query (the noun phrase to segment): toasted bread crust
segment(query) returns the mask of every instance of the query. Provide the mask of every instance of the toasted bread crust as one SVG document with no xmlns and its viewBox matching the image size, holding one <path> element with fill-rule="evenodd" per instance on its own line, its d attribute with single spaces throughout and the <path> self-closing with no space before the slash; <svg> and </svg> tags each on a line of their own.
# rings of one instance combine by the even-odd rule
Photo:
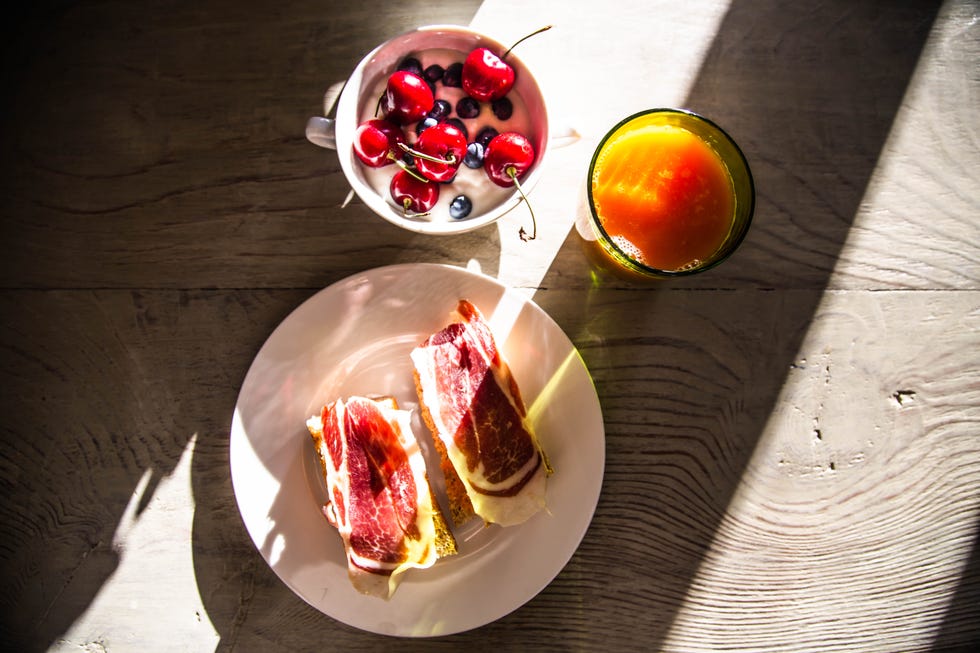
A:
<svg viewBox="0 0 980 653">
<path fill-rule="evenodd" d="M 438 557 L 442 558 L 454 555 L 458 553 L 458 544 L 450 528 L 436 499 L 435 493 L 431 489 L 430 483 L 430 494 L 432 498 L 433 510 L 433 523 L 435 530 L 435 546 Z"/>
<path fill-rule="evenodd" d="M 419 402 L 421 417 L 432 435 L 433 443 L 440 459 L 440 468 L 443 474 L 450 507 L 450 515 L 454 524 L 458 526 L 464 524 L 475 516 L 474 509 L 463 482 L 458 475 L 449 457 L 446 447 L 432 418 L 431 413 L 422 396 L 421 380 L 417 371 L 415 371 L 414 378 Z"/>
</svg>

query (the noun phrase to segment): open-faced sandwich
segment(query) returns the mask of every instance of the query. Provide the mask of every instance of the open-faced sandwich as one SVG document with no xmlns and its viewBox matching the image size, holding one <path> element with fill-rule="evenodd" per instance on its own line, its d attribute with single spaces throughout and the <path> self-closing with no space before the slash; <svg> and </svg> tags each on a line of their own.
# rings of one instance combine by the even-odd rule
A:
<svg viewBox="0 0 980 653">
<path fill-rule="evenodd" d="M 457 553 L 456 542 L 431 491 L 422 452 L 411 428 L 409 411 L 399 410 L 395 400 L 352 397 L 324 406 L 319 416 L 310 417 L 307 423 L 321 464 L 329 499 L 323 510 L 328 521 L 336 527 L 344 543 L 351 582 L 361 592 L 387 599 L 392 595 L 407 569 L 431 567 L 439 558 Z"/>
<path fill-rule="evenodd" d="M 479 310 L 464 298 L 459 301 L 448 325 L 428 338 L 411 352 L 422 417 L 432 433 L 435 446 L 441 458 L 453 522 L 458 525 L 477 515 L 486 522 L 509 526 L 522 523 L 545 506 L 546 477 L 552 472 L 546 456 L 531 427 L 518 385 L 498 350 L 494 336 Z"/>
</svg>

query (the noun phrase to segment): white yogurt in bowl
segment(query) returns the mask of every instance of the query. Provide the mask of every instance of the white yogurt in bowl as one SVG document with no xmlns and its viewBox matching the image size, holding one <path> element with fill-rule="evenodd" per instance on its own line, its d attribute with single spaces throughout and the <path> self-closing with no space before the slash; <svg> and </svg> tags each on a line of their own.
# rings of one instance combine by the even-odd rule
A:
<svg viewBox="0 0 980 653">
<path fill-rule="evenodd" d="M 352 138 L 358 125 L 376 116 L 378 101 L 384 91 L 388 78 L 406 57 L 415 57 L 426 67 L 435 63 L 445 67 L 456 62 L 462 63 L 473 48 L 486 47 L 501 56 L 507 48 L 491 38 L 463 27 L 430 25 L 388 40 L 362 60 L 346 84 L 338 102 L 335 123 L 336 147 L 343 170 L 357 196 L 386 220 L 414 232 L 434 234 L 450 234 L 468 231 L 490 224 L 522 202 L 517 188 L 503 188 L 490 181 L 482 167 L 473 169 L 461 164 L 454 181 L 440 185 L 439 200 L 425 216 L 409 214 L 390 197 L 389 184 L 399 167 L 394 164 L 379 168 L 366 167 L 353 153 Z M 519 181 L 525 193 L 529 192 L 540 176 L 548 145 L 548 118 L 544 100 L 536 81 L 521 60 L 511 51 L 505 61 L 515 69 L 515 85 L 507 95 L 513 106 L 512 117 L 502 121 L 494 115 L 490 103 L 481 103 L 480 113 L 476 118 L 462 119 L 468 131 L 468 142 L 473 142 L 482 127 L 491 126 L 500 132 L 515 131 L 528 138 L 535 150 L 535 161 Z M 456 117 L 455 103 L 466 95 L 462 88 L 447 87 L 440 82 L 435 83 L 435 98 L 448 100 L 453 107 L 450 117 Z M 457 195 L 466 195 L 473 207 L 467 218 L 455 219 L 449 215 L 449 204 Z M 401 126 L 408 142 L 413 144 L 417 137 L 414 124 Z"/>
</svg>

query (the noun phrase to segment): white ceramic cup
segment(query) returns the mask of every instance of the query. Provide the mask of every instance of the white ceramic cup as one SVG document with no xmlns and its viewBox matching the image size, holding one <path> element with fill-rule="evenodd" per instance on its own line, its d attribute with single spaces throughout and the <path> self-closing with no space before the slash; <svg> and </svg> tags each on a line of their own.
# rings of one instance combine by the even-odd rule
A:
<svg viewBox="0 0 980 653">
<path fill-rule="evenodd" d="M 369 169 L 353 154 L 352 141 L 357 125 L 374 116 L 379 97 L 387 78 L 405 57 L 435 50 L 459 51 L 458 61 L 462 62 L 470 51 L 478 47 L 487 47 L 500 56 L 508 49 L 492 38 L 464 27 L 440 25 L 419 28 L 395 37 L 378 46 L 360 61 L 336 98 L 338 85 L 331 86 L 325 97 L 324 115 L 328 116 L 335 106 L 335 117 L 315 116 L 308 119 L 305 136 L 315 145 L 337 150 L 342 169 L 353 190 L 361 200 L 377 214 L 396 225 L 415 232 L 433 234 L 454 234 L 472 230 L 491 223 L 521 203 L 521 198 L 516 188 L 490 190 L 493 196 L 482 209 L 475 200 L 472 215 L 462 220 L 450 219 L 446 206 L 456 191 L 449 186 L 442 186 L 438 205 L 428 217 L 409 216 L 391 200 L 381 182 L 398 171 L 394 164 L 380 169 Z M 526 194 L 538 181 L 548 151 L 549 139 L 548 113 L 542 93 L 532 74 L 518 56 L 512 51 L 505 60 L 515 69 L 516 81 L 508 97 L 518 96 L 520 103 L 515 102 L 515 121 L 524 121 L 525 134 L 535 149 L 536 159 L 519 183 Z M 465 172 L 475 181 L 474 173 L 485 175 L 482 169 Z M 522 104 L 527 116 L 517 116 L 517 109 Z M 490 114 L 490 108 L 486 105 L 480 114 Z M 488 188 L 493 185 L 488 178 L 484 180 Z M 405 126 L 406 133 L 415 126 Z M 476 133 L 470 133 L 470 141 Z"/>
</svg>

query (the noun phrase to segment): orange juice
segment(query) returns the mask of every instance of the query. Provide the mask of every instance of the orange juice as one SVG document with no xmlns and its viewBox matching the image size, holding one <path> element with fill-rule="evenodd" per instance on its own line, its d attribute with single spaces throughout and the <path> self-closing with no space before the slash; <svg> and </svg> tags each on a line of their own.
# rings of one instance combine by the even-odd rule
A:
<svg viewBox="0 0 980 653">
<path fill-rule="evenodd" d="M 654 111 L 637 115 L 623 122 L 604 139 L 593 160 L 590 177 L 590 203 L 600 242 L 617 259 L 626 259 L 641 272 L 685 273 L 709 266 L 727 255 L 744 233 L 741 228 L 737 238 L 733 238 L 733 226 L 738 218 L 736 186 L 726 161 L 710 143 L 712 139 L 687 127 L 696 120 L 712 126 L 693 114 L 675 111 Z"/>
</svg>

